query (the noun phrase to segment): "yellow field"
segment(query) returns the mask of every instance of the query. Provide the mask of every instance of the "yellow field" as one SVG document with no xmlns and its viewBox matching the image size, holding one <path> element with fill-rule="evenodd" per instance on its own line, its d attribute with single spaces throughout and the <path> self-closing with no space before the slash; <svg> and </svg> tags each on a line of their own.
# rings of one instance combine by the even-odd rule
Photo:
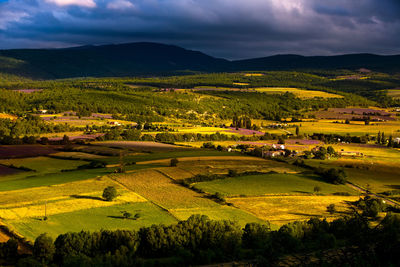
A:
<svg viewBox="0 0 400 267">
<path fill-rule="evenodd" d="M 164 175 L 157 171 L 153 170 L 143 170 L 135 173 L 122 175 L 116 177 L 116 180 L 127 188 L 143 196 L 147 199 L 166 209 L 187 208 L 210 207 L 219 206 L 214 202 L 205 198 L 191 190 L 185 188 L 176 184 Z"/>
<path fill-rule="evenodd" d="M 250 84 L 248 83 L 234 82 L 233 85 L 235 85 L 246 86 Z"/>
<path fill-rule="evenodd" d="M 0 192 L 0 206 L 2 207 L 6 205 L 10 206 L 10 202 L 12 206 L 18 206 L 31 204 L 32 202 L 43 201 L 49 199 L 60 197 L 68 197 L 72 195 L 77 195 L 91 193 L 96 192 L 108 186 L 115 186 L 119 190 L 121 187 L 113 181 L 107 177 L 98 178 L 82 181 L 68 183 L 64 184 L 41 187 L 38 187 L 26 189 Z"/>
<path fill-rule="evenodd" d="M 104 156 L 98 155 L 81 152 L 58 152 L 50 155 L 53 156 L 62 157 L 66 158 L 83 159 L 96 159 L 107 158 Z"/>
<path fill-rule="evenodd" d="M 364 135 L 366 134 L 377 135 L 379 131 L 384 131 L 386 136 L 392 135 L 396 137 L 400 136 L 400 121 L 373 122 L 369 125 L 366 125 L 362 122 L 352 122 L 349 124 L 334 123 L 334 120 L 319 120 L 317 121 L 305 122 L 287 123 L 290 125 L 301 125 L 300 130 L 300 134 L 324 133 L 329 134 L 338 134 L 345 135 L 348 133 L 351 135 Z"/>
<path fill-rule="evenodd" d="M 201 157 L 186 157 L 178 158 L 180 164 L 184 162 L 190 162 L 188 163 L 192 165 L 196 165 L 198 164 L 202 161 L 208 161 L 219 160 L 224 162 L 226 160 L 236 160 L 240 161 L 248 159 L 250 160 L 259 161 L 264 161 L 264 159 L 246 156 L 203 156 Z M 171 159 L 159 159 L 161 160 L 157 160 L 145 161 L 137 162 L 138 165 L 143 164 L 170 164 Z"/>
<path fill-rule="evenodd" d="M 159 171 L 166 176 L 172 179 L 177 180 L 181 180 L 189 178 L 193 176 L 194 175 L 190 172 L 189 172 L 177 167 L 164 167 L 156 169 Z"/>
<path fill-rule="evenodd" d="M 111 180 L 106 178 L 98 179 L 52 186 L 4 192 L 0 192 L 0 218 L 4 220 L 14 220 L 35 217 L 40 217 L 44 216 L 46 205 L 46 211 L 47 215 L 52 215 L 80 210 L 117 205 L 128 203 L 143 202 L 147 200 L 133 192 L 124 189 Z M 102 200 L 102 190 L 109 185 L 117 186 L 119 196 L 112 202 Z"/>
<path fill-rule="evenodd" d="M 14 115 L 4 113 L 0 113 L 0 119 L 5 119 L 16 120 L 18 117 Z"/>
<path fill-rule="evenodd" d="M 266 197 L 227 198 L 227 201 L 234 204 L 237 207 L 249 212 L 262 219 L 267 220 L 275 224 L 282 225 L 289 222 L 299 220 L 306 220 L 313 217 L 319 217 L 331 220 L 348 211 L 346 201 L 354 201 L 358 200 L 359 196 L 268 196 Z M 335 204 L 338 213 L 331 215 L 326 211 L 326 207 L 330 204 Z"/>
<path fill-rule="evenodd" d="M 249 77 L 257 77 L 264 76 L 264 74 L 260 73 L 248 73 L 244 74 L 244 76 Z"/>
<path fill-rule="evenodd" d="M 321 91 L 306 90 L 295 88 L 290 88 L 270 87 L 263 87 L 259 88 L 254 89 L 259 92 L 262 92 L 272 94 L 283 94 L 287 92 L 292 93 L 296 96 L 304 99 L 317 97 L 326 98 L 343 98 L 343 96 L 335 94 L 325 92 Z"/>
</svg>

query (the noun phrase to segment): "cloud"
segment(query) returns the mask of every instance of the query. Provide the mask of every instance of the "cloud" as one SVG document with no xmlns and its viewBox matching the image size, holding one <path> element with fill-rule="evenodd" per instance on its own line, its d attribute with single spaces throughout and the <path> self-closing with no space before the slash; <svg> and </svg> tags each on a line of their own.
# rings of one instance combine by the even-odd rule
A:
<svg viewBox="0 0 400 267">
<path fill-rule="evenodd" d="M 95 4 L 94 0 L 45 0 L 46 2 L 55 4 L 59 6 L 70 6 L 72 5 L 85 7 L 92 8 L 96 7 L 96 2 Z"/>
<path fill-rule="evenodd" d="M 43 47 L 47 43 L 49 47 L 143 41 L 149 41 L 180 45 L 186 48 L 200 50 L 215 56 L 230 58 L 258 57 L 280 53 L 292 53 L 308 55 L 324 55 L 363 52 L 386 54 L 400 54 L 400 2 L 396 0 L 325 0 L 190 0 L 40 0 L 10 0 L 0 4 L 0 48 L 31 47 Z"/>
<path fill-rule="evenodd" d="M 117 1 L 113 1 L 107 4 L 107 8 L 112 9 L 117 9 L 115 10 L 121 9 L 119 10 L 128 9 L 134 8 L 134 6 L 130 1 L 122 0 L 115 0 Z"/>
</svg>

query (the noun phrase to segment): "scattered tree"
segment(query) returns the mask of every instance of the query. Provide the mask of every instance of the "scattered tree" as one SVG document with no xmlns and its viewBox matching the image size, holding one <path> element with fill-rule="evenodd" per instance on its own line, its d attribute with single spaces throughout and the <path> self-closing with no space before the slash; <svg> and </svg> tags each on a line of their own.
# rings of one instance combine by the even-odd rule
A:
<svg viewBox="0 0 400 267">
<path fill-rule="evenodd" d="M 103 198 L 107 201 L 111 201 L 117 197 L 117 191 L 115 187 L 113 186 L 109 186 L 105 188 L 103 192 Z"/>
<path fill-rule="evenodd" d="M 327 206 L 327 210 L 330 214 L 334 214 L 336 212 L 336 208 L 335 204 L 331 204 Z"/>
<path fill-rule="evenodd" d="M 176 167 L 179 162 L 180 161 L 176 158 L 172 158 L 174 159 L 171 159 L 170 164 L 171 167 Z"/>
</svg>

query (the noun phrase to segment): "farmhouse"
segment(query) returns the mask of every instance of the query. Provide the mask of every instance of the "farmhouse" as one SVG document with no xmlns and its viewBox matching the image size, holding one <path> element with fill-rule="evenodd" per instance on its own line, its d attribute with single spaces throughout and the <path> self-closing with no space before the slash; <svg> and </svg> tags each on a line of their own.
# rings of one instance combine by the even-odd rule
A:
<svg viewBox="0 0 400 267">
<path fill-rule="evenodd" d="M 395 142 L 393 143 L 400 144 L 400 138 L 398 137 L 393 140 Z"/>
<path fill-rule="evenodd" d="M 283 150 L 278 150 L 276 151 L 269 151 L 263 152 L 263 157 L 274 157 L 283 156 L 285 155 L 285 151 Z"/>
</svg>

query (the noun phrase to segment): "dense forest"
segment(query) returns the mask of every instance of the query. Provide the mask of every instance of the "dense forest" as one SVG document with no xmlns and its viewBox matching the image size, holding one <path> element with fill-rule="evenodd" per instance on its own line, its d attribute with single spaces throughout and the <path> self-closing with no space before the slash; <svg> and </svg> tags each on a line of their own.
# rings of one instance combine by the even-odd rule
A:
<svg viewBox="0 0 400 267">
<path fill-rule="evenodd" d="M 297 265 L 310 266 L 312 258 L 318 266 L 336 266 L 346 264 L 350 266 L 396 266 L 400 264 L 397 253 L 400 248 L 400 217 L 388 214 L 374 229 L 369 226 L 368 218 L 372 213 L 365 212 L 361 214 L 355 212 L 353 216 L 339 219 L 329 222 L 315 218 L 305 222 L 295 222 L 284 225 L 278 230 L 272 231 L 267 223 L 263 224 L 249 223 L 242 230 L 237 223 L 230 221 L 212 221 L 205 216 L 193 215 L 189 219 L 170 226 L 158 225 L 142 228 L 138 231 L 127 230 L 68 233 L 59 235 L 55 240 L 45 234 L 38 236 L 33 246 L 33 256 L 17 256 L 15 242 L 11 240 L 0 245 L 0 258 L 9 263 L 17 263 L 17 266 L 47 266 L 53 264 L 60 266 L 188 266 L 194 264 L 208 264 L 222 262 L 242 261 L 251 263 L 257 266 L 275 266 L 285 259 L 285 255 L 296 253 Z M 368 199 L 356 204 L 368 211 L 377 201 L 373 199 Z M 338 257 L 331 257 L 334 253 Z"/>
</svg>

